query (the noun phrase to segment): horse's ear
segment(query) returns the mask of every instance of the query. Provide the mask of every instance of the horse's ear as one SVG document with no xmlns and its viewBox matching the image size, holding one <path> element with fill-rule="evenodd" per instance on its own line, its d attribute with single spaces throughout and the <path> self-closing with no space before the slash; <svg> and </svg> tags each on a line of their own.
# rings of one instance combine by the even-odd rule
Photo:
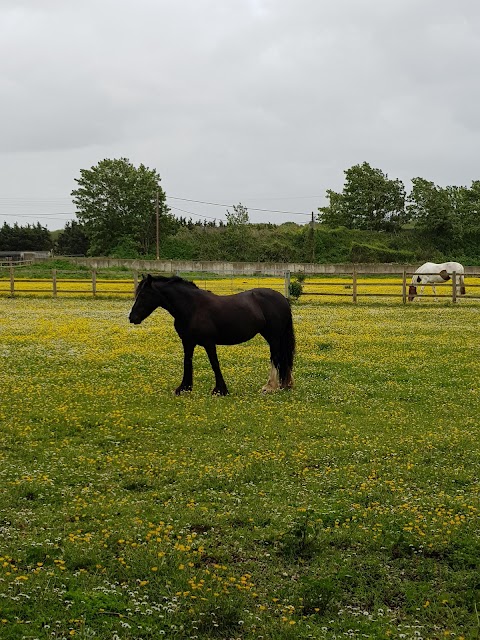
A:
<svg viewBox="0 0 480 640">
<path fill-rule="evenodd" d="M 152 283 L 153 278 L 151 274 L 147 274 L 146 279 L 146 283 L 147 285 L 151 285 L 151 281 Z"/>
</svg>

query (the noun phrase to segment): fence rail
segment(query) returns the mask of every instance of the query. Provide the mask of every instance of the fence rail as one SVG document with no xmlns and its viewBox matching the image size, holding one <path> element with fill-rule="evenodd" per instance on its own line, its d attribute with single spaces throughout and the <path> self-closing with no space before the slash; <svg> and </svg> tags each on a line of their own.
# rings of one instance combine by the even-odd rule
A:
<svg viewBox="0 0 480 640">
<path fill-rule="evenodd" d="M 361 282 L 355 270 L 351 273 L 338 274 L 336 276 L 352 282 L 329 282 L 323 277 L 319 283 L 319 278 L 312 279 L 307 282 L 301 282 L 306 296 L 336 296 L 351 297 L 353 302 L 357 302 L 359 297 L 379 297 L 402 298 L 403 303 L 407 303 L 408 295 L 407 290 L 414 272 L 405 270 L 401 272 L 384 274 L 390 279 L 398 275 L 398 281 L 386 283 L 385 281 L 377 282 L 367 279 L 372 276 L 377 278 L 381 275 L 377 272 L 370 274 L 363 272 Z M 450 281 L 443 283 L 434 283 L 435 289 L 439 288 L 448 291 L 448 293 L 419 293 L 418 289 L 423 285 L 416 285 L 417 291 L 415 297 L 430 298 L 450 298 L 455 304 L 460 296 L 461 275 L 454 272 Z M 480 278 L 480 273 L 469 273 L 467 277 L 469 291 L 480 289 L 480 282 L 474 282 Z M 352 291 L 341 293 L 330 291 L 309 291 L 310 287 L 317 287 L 320 285 L 324 288 L 341 287 Z M 382 292 L 376 291 L 361 291 L 363 287 L 373 288 L 380 287 L 394 289 L 395 291 Z M 477 295 L 462 295 L 462 299 L 480 300 L 480 290 Z M 421 275 L 439 275 L 436 273 L 427 273 Z M 432 287 L 430 283 L 424 287 Z M 396 290 L 401 287 L 400 292 Z"/>
<path fill-rule="evenodd" d="M 119 296 L 132 298 L 138 282 L 138 272 L 133 272 L 129 278 L 110 278 L 100 277 L 95 269 L 86 278 L 84 272 L 76 278 L 70 272 L 63 274 L 53 269 L 49 278 L 24 278 L 16 274 L 14 266 L 10 265 L 7 277 L 0 277 L 0 296 L 49 295 L 54 297 L 75 295 L 96 297 Z M 350 298 L 354 304 L 361 298 L 384 298 L 401 299 L 405 305 L 408 298 L 408 288 L 413 272 L 405 270 L 401 272 L 380 274 L 376 272 L 369 274 L 362 271 L 361 276 L 355 271 L 341 274 L 309 276 L 307 280 L 302 282 L 303 292 L 302 299 L 312 299 L 316 297 L 339 298 Z M 286 271 L 283 278 L 256 277 L 254 283 L 250 275 L 221 278 L 208 277 L 207 273 L 193 279 L 200 288 L 208 288 L 219 294 L 230 294 L 257 286 L 268 286 L 283 292 L 286 297 L 290 297 L 291 273 Z M 453 273 L 451 281 L 435 285 L 438 289 L 437 293 L 423 293 L 421 298 L 444 298 L 456 303 L 460 297 L 458 290 L 460 277 Z M 467 294 L 460 296 L 464 300 L 480 300 L 480 273 L 469 273 L 466 277 Z"/>
</svg>

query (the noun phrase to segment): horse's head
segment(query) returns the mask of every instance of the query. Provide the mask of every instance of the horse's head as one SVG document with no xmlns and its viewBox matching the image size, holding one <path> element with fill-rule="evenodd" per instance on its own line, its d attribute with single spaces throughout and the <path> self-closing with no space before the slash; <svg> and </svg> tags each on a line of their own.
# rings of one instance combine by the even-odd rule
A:
<svg viewBox="0 0 480 640">
<path fill-rule="evenodd" d="M 129 321 L 134 324 L 139 324 L 153 312 L 159 305 L 158 295 L 154 290 L 152 286 L 153 278 L 149 273 L 147 276 L 142 278 L 137 287 L 135 294 L 135 301 L 129 315 Z"/>
<path fill-rule="evenodd" d="M 408 299 L 409 302 L 412 302 L 417 294 L 417 288 L 413 284 L 409 286 Z"/>
</svg>

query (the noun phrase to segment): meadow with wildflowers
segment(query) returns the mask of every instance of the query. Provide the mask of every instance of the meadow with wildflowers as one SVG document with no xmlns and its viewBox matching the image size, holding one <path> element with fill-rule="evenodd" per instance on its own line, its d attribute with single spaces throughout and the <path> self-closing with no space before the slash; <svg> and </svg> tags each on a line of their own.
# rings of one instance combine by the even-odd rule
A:
<svg viewBox="0 0 480 640">
<path fill-rule="evenodd" d="M 182 348 L 169 315 L 160 309 L 137 328 L 127 322 L 131 299 L 5 298 L 0 299 L 0 433 L 0 637 L 5 640 L 71 638 L 117 640 L 169 639 L 438 638 L 472 639 L 480 637 L 480 576 L 479 494 L 480 486 L 480 304 L 463 301 L 456 305 L 428 300 L 405 307 L 399 303 L 303 301 L 292 306 L 298 343 L 294 391 L 263 395 L 258 392 L 268 377 L 268 347 L 260 337 L 241 345 L 219 348 L 219 358 L 231 396 L 210 397 L 214 377 L 204 351 L 195 351 L 195 391 L 178 398 L 171 393 L 182 377 Z"/>
</svg>

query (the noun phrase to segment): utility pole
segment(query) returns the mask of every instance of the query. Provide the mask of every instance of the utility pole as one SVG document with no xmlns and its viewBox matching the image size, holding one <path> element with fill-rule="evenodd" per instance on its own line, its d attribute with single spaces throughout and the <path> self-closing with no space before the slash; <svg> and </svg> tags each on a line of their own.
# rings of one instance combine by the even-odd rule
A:
<svg viewBox="0 0 480 640">
<path fill-rule="evenodd" d="M 159 260 L 159 192 L 157 188 L 156 197 L 156 260 Z"/>
<path fill-rule="evenodd" d="M 310 225 L 311 229 L 312 247 L 311 252 L 312 250 L 311 262 L 314 263 L 315 261 L 315 244 L 314 223 L 314 213 L 312 210 L 311 215 L 311 220 Z"/>
</svg>

